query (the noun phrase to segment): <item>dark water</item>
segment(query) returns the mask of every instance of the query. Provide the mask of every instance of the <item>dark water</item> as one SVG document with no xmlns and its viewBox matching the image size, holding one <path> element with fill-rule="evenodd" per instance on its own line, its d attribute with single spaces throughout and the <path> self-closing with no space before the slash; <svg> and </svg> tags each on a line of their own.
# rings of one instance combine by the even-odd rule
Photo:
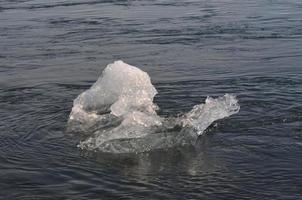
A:
<svg viewBox="0 0 302 200">
<path fill-rule="evenodd" d="M 279 0 L 229 0 L 192 1 L 160 0 L 147 1 L 107 0 L 51 0 L 1 0 L 0 8 L 0 199 L 302 199 L 302 3 L 298 0 L 283 1 Z M 186 147 L 133 155 L 104 155 L 96 153 L 82 152 L 76 147 L 78 139 L 65 134 L 66 123 L 74 98 L 93 83 L 107 64 L 117 59 L 121 59 L 148 72 L 159 93 L 156 97 L 156 102 L 161 108 L 160 115 L 176 115 L 190 110 L 192 106 L 203 101 L 207 95 L 218 96 L 228 93 L 237 94 L 241 107 L 240 113 L 227 119 L 221 120 L 196 142 L 195 147 Z"/>
</svg>

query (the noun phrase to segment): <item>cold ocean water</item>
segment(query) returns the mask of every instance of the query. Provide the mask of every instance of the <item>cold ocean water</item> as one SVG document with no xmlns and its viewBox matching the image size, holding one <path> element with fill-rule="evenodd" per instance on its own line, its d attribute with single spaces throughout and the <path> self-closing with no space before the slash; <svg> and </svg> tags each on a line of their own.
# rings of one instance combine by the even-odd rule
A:
<svg viewBox="0 0 302 200">
<path fill-rule="evenodd" d="M 146 1 L 56 0 L 52 1 L 40 0 L 2 0 L 0 4 L 0 199 L 197 199 L 302 199 L 302 2 L 295 0 L 284 1 L 256 0 L 167 1 L 162 0 Z M 163 119 L 180 119 L 196 105 L 204 104 L 208 96 L 218 99 L 227 94 L 235 96 L 240 106 L 240 112 L 214 122 L 190 145 L 162 145 L 167 148 L 146 148 L 141 151 L 122 153 L 113 153 L 81 148 L 83 133 L 68 133 L 70 116 L 74 100 L 95 83 L 107 65 L 117 60 L 121 60 L 146 72 L 157 92 L 153 102 L 160 108 L 155 115 Z M 174 141 L 176 137 L 188 133 L 178 126 L 171 127 L 176 136 L 167 133 L 166 141 Z"/>
</svg>

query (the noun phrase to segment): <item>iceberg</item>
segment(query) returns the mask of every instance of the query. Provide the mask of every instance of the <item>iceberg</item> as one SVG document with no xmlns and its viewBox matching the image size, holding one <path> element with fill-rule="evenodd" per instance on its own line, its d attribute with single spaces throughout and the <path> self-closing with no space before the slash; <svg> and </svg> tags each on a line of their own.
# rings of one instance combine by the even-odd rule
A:
<svg viewBox="0 0 302 200">
<path fill-rule="evenodd" d="M 116 61 L 106 67 L 99 78 L 90 88 L 79 95 L 74 101 L 72 109 L 69 118 L 67 131 L 80 133 L 83 137 L 78 146 L 82 149 L 96 151 L 115 153 L 125 153 L 150 151 L 155 149 L 170 148 L 174 146 L 179 146 L 191 144 L 215 121 L 229 116 L 239 112 L 240 107 L 235 96 L 228 94 L 218 98 L 214 98 L 208 97 L 204 104 L 200 104 L 193 107 L 191 111 L 177 118 L 163 118 L 157 115 L 158 106 L 153 101 L 154 97 L 157 93 L 157 91 L 151 82 L 149 75 L 145 72 L 136 67 L 127 64 L 122 61 Z"/>
</svg>

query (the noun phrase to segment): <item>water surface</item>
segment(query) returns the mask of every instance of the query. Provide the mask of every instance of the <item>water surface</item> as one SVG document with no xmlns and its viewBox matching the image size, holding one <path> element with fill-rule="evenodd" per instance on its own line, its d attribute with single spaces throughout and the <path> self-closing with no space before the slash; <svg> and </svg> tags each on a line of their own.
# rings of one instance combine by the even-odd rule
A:
<svg viewBox="0 0 302 200">
<path fill-rule="evenodd" d="M 176 0 L 133 1 L 125 0 L 107 1 L 95 0 L 52 1 L 40 0 L 5 0 L 0 2 L 0 192 L 0 198 L 5 199 L 299 199 L 302 195 L 302 49 L 302 4 L 299 0 L 281 1 L 257 0 L 253 1 L 243 0 L 180 1 Z M 119 59 L 147 71 L 159 93 L 154 101 L 161 107 L 160 116 L 176 116 L 189 110 L 208 96 L 220 96 L 226 93 L 236 94 L 241 106 L 240 112 L 230 118 L 218 121 L 199 138 L 194 147 L 175 148 L 134 155 L 110 155 L 80 151 L 76 146 L 78 139 L 65 134 L 66 124 L 74 98 L 93 84 L 107 64 Z"/>
</svg>

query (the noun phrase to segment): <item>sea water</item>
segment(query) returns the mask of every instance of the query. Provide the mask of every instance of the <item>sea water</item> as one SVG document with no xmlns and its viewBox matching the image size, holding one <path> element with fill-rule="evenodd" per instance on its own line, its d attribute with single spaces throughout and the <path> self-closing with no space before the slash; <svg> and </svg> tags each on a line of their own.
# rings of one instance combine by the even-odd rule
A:
<svg viewBox="0 0 302 200">
<path fill-rule="evenodd" d="M 0 0 L 0 199 L 200 199 L 301 199 L 302 171 L 302 52 L 302 6 L 300 0 L 199 0 L 155 0 L 151 1 L 109 0 Z M 146 95 L 134 92 L 132 97 L 144 97 L 141 105 L 136 99 L 120 93 L 122 81 L 108 82 L 100 77 L 108 65 L 119 59 L 143 71 L 135 70 L 146 82 L 137 86 L 138 91 L 148 91 Z M 146 134 L 139 137 L 113 139 L 107 140 L 108 148 L 94 149 L 99 131 L 111 132 L 121 126 L 125 119 L 134 120 L 136 126 L 125 126 L 135 128 L 131 134 Z M 77 111 L 73 101 L 83 94 L 91 94 L 93 98 L 82 98 L 86 103 L 76 116 L 80 120 L 70 120 L 71 112 Z M 240 112 L 222 119 L 214 113 L 222 113 L 236 99 L 240 105 Z M 112 98 L 105 98 L 99 93 L 88 92 L 94 85 L 101 85 L 100 91 L 115 92 Z M 132 73 L 123 73 L 123 77 L 133 80 Z M 105 83 L 116 84 L 109 90 Z M 139 132 L 138 127 L 152 131 Z M 124 88 L 136 88 L 134 83 Z M 213 122 L 205 119 L 218 118 Z M 217 108 L 222 112 L 211 112 Z"/>
</svg>

